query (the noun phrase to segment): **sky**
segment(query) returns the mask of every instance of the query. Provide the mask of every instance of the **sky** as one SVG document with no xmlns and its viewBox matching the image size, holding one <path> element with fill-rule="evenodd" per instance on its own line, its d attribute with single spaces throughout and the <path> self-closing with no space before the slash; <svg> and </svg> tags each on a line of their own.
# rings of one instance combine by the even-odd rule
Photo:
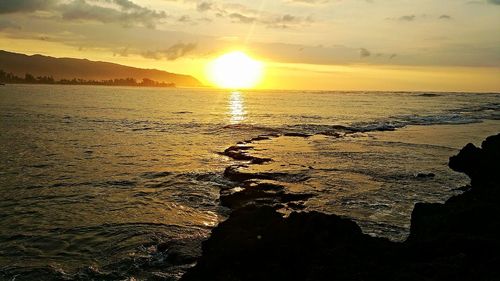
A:
<svg viewBox="0 0 500 281">
<path fill-rule="evenodd" d="M 235 50 L 241 50 L 264 63 L 265 76 L 259 88 L 322 90 L 383 90 L 452 91 L 500 91 L 500 0 L 298 0 L 206 1 L 184 0 L 0 0 L 0 49 L 29 54 L 41 54 L 58 57 L 71 57 L 112 62 L 144 68 L 153 68 L 192 75 L 209 85 L 206 65 L 222 54 Z"/>
</svg>

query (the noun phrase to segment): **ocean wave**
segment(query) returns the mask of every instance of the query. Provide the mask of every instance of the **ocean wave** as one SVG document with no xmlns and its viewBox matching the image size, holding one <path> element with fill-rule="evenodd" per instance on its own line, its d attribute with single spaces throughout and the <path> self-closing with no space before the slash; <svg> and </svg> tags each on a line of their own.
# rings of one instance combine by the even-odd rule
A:
<svg viewBox="0 0 500 281">
<path fill-rule="evenodd" d="M 241 130 L 255 130 L 272 131 L 277 130 L 271 127 L 262 126 L 251 124 L 241 123 L 237 123 L 239 124 L 232 124 L 224 125 L 223 127 L 224 129 Z"/>
<path fill-rule="evenodd" d="M 425 97 L 433 97 L 442 96 L 442 94 L 432 93 L 420 93 L 422 94 L 418 94 L 418 96 Z"/>
<path fill-rule="evenodd" d="M 488 103 L 481 105 L 469 106 L 448 110 L 444 112 L 432 115 L 418 115 L 416 114 L 391 116 L 387 118 L 363 122 L 356 122 L 349 125 L 340 125 L 298 124 L 286 126 L 281 129 L 284 133 L 289 132 L 299 132 L 305 134 L 320 134 L 337 136 L 343 133 L 370 132 L 377 131 L 393 131 L 397 129 L 412 125 L 426 126 L 427 125 L 454 125 L 479 123 L 485 120 L 500 120 L 500 103 Z"/>
</svg>

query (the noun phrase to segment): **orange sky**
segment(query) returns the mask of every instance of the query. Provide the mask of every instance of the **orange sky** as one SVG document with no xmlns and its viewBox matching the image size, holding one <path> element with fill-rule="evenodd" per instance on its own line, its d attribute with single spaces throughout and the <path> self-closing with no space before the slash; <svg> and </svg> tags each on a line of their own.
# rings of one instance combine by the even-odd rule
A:
<svg viewBox="0 0 500 281">
<path fill-rule="evenodd" d="M 51 0 L 47 1 L 27 0 L 1 2 L 0 7 L 0 49 L 29 54 L 37 53 L 59 57 L 72 57 L 106 61 L 144 68 L 156 68 L 172 72 L 190 74 L 207 84 L 206 65 L 218 56 L 228 51 L 243 50 L 265 64 L 265 75 L 259 88 L 292 89 L 359 90 L 500 91 L 500 37 L 493 34 L 500 34 L 500 6 L 497 1 L 488 0 L 472 1 L 465 0 L 377 1 L 358 0 L 354 1 L 319 0 L 247 1 L 143 0 Z"/>
</svg>

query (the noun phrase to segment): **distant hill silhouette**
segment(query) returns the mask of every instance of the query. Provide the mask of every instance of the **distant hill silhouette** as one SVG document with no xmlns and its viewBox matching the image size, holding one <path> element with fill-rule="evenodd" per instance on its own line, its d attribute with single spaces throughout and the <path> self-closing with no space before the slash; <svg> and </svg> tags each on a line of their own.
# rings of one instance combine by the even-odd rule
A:
<svg viewBox="0 0 500 281">
<path fill-rule="evenodd" d="M 172 73 L 154 69 L 144 69 L 126 66 L 107 62 L 95 61 L 91 61 L 86 59 L 64 58 L 56 58 L 48 56 L 38 55 L 27 55 L 0 50 L 0 69 L 21 76 L 29 73 L 35 76 L 51 76 L 55 79 L 71 79 L 76 78 L 90 80 L 101 80 L 121 78 L 133 78 L 139 80 L 146 78 L 161 82 L 169 83 L 173 83 L 178 86 L 191 87 L 203 86 L 200 82 L 192 76 Z"/>
</svg>

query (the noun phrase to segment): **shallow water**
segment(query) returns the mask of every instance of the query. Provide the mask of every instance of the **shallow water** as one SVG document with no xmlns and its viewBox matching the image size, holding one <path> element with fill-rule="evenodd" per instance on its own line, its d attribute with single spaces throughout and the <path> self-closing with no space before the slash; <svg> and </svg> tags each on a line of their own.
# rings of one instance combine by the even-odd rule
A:
<svg viewBox="0 0 500 281">
<path fill-rule="evenodd" d="M 271 164 L 251 168 L 283 170 L 292 173 L 305 173 L 311 178 L 299 185 L 298 189 L 314 189 L 315 196 L 306 203 L 307 209 L 336 213 L 356 219 L 367 233 L 403 240 L 409 226 L 409 216 L 414 202 L 439 202 L 458 192 L 455 188 L 466 183 L 467 179 L 446 168 L 447 158 L 469 141 L 478 142 L 487 135 L 500 131 L 500 94 L 330 92 L 268 91 L 230 92 L 209 90 L 74 86 L 8 85 L 0 88 L 0 266 L 0 279 L 28 280 L 34 276 L 42 278 L 122 280 L 126 277 L 176 279 L 189 264 L 172 264 L 156 247 L 164 242 L 178 241 L 196 255 L 196 246 L 228 212 L 217 203 L 220 188 L 233 184 L 222 176 L 223 169 L 235 162 L 217 153 L 240 141 L 267 133 L 297 132 L 315 135 L 309 138 L 285 137 L 259 142 L 256 153 L 275 159 Z M 436 176 L 430 179 L 418 179 L 414 175 L 420 172 L 434 172 Z"/>
</svg>

